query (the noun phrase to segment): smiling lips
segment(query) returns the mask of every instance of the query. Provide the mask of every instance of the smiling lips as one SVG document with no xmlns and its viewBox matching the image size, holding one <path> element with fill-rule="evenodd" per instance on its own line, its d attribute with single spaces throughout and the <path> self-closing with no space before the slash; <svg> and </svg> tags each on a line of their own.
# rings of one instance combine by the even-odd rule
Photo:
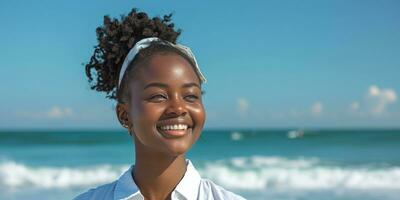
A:
<svg viewBox="0 0 400 200">
<path fill-rule="evenodd" d="M 187 132 L 188 128 L 189 130 L 190 128 L 188 125 L 184 124 L 175 124 L 171 125 L 163 125 L 158 127 L 158 129 L 160 132 L 168 137 L 177 137 L 184 136 Z"/>
</svg>

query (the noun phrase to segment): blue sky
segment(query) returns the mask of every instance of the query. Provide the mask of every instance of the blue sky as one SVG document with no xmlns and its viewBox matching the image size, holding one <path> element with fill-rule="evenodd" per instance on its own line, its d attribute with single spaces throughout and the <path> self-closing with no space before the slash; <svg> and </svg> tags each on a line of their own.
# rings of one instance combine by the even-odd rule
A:
<svg viewBox="0 0 400 200">
<path fill-rule="evenodd" d="M 176 26 L 183 29 L 179 42 L 191 47 L 197 58 L 208 81 L 204 86 L 206 93 L 203 100 L 207 111 L 206 128 L 325 128 L 330 127 L 339 128 L 400 127 L 400 38 L 398 34 L 400 30 L 400 3 L 396 1 L 221 1 L 78 1 L 8 1 L 0 0 L 0 17 L 2 21 L 0 29 L 0 93 L 0 128 L 7 129 L 32 128 L 120 128 L 113 108 L 116 103 L 105 98 L 105 94 L 90 90 L 81 63 L 87 62 L 96 43 L 95 28 L 102 24 L 103 14 L 118 17 L 129 12 L 131 8 L 136 7 L 152 16 L 174 12 L 173 20 Z"/>
</svg>

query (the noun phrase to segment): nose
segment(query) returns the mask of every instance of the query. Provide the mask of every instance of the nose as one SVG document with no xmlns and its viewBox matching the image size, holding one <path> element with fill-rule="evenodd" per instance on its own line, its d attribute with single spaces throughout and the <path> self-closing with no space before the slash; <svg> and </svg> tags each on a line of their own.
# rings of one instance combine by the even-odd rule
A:
<svg viewBox="0 0 400 200">
<path fill-rule="evenodd" d="M 180 116 L 186 114 L 187 112 L 185 105 L 185 103 L 180 99 L 179 95 L 175 95 L 175 97 L 171 98 L 167 109 L 166 112 L 167 115 L 176 116 L 176 115 Z"/>
</svg>

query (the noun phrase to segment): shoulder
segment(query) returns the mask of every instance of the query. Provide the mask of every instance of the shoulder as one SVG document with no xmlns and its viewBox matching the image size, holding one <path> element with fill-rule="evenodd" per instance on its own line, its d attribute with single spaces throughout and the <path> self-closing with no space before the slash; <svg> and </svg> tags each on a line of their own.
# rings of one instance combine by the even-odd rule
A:
<svg viewBox="0 0 400 200">
<path fill-rule="evenodd" d="M 232 192 L 227 190 L 208 179 L 201 179 L 199 191 L 199 199 L 205 199 L 226 200 L 245 200 L 245 198 Z"/>
<path fill-rule="evenodd" d="M 95 188 L 92 188 L 85 192 L 79 195 L 72 200 L 112 200 L 114 195 L 114 192 L 117 181 L 114 181 L 114 182 L 102 185 Z"/>
</svg>

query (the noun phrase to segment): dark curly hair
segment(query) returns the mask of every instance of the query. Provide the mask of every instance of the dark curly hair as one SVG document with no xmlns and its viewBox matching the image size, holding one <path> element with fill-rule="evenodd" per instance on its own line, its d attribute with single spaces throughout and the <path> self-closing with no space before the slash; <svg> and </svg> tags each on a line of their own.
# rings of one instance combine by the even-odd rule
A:
<svg viewBox="0 0 400 200">
<path fill-rule="evenodd" d="M 193 65 L 193 62 L 188 57 L 178 50 L 170 46 L 157 42 L 153 42 L 149 47 L 142 50 L 136 55 L 134 60 L 130 64 L 118 89 L 118 83 L 119 73 L 123 62 L 130 49 L 141 39 L 151 37 L 156 37 L 170 42 L 176 44 L 177 37 L 181 34 L 181 29 L 175 30 L 174 25 L 171 21 L 172 14 L 164 15 L 163 18 L 158 17 L 149 18 L 147 14 L 143 12 L 139 12 L 134 7 L 127 16 L 122 15 L 120 20 L 115 18 L 111 19 L 108 15 L 104 16 L 103 25 L 96 29 L 98 45 L 94 46 L 94 51 L 89 62 L 85 65 L 86 73 L 90 83 L 92 84 L 90 88 L 94 90 L 107 93 L 106 97 L 110 99 L 115 99 L 119 102 L 126 102 L 129 98 L 127 87 L 127 74 L 130 74 L 134 65 L 145 61 L 153 55 L 173 52 L 179 54 L 187 60 Z M 96 82 L 94 83 L 93 77 L 95 74 Z M 94 75 L 91 73 L 95 71 Z"/>
</svg>

